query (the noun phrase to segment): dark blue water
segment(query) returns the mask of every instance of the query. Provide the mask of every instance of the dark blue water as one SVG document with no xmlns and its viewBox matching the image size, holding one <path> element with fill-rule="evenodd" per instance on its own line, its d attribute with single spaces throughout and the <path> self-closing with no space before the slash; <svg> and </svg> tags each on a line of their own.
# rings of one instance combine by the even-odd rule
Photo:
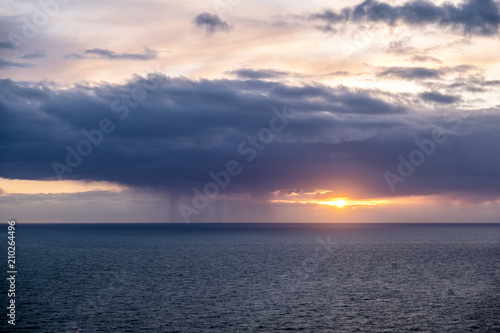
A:
<svg viewBox="0 0 500 333">
<path fill-rule="evenodd" d="M 17 311 L 17 324 L 14 332 L 75 332 L 82 327 L 86 333 L 95 332 L 279 332 L 283 331 L 332 332 L 500 332 L 500 225 L 254 225 L 24 225 L 19 222 L 17 233 L 18 250 Z M 5 255 L 6 226 L 2 225 L 2 251 Z M 10 330 L 2 313 L 2 330 Z M 6 303 L 5 291 L 2 295 L 2 309 Z"/>
</svg>

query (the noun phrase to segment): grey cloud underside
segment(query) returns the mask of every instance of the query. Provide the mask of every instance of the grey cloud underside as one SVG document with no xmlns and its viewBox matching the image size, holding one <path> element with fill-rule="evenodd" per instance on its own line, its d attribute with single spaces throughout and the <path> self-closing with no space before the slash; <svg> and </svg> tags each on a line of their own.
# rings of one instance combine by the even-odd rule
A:
<svg viewBox="0 0 500 333">
<path fill-rule="evenodd" d="M 384 68 L 380 70 L 377 74 L 378 77 L 384 77 L 400 79 L 407 80 L 418 80 L 435 79 L 439 79 L 443 76 L 449 74 L 459 74 L 477 71 L 478 70 L 474 66 L 466 65 L 458 65 L 460 66 L 448 67 L 431 68 L 421 67 L 394 67 Z"/>
<path fill-rule="evenodd" d="M 19 58 L 29 60 L 32 59 L 45 58 L 46 56 L 46 52 L 43 50 L 38 50 L 38 51 L 31 53 L 24 54 L 24 55 Z"/>
<path fill-rule="evenodd" d="M 392 67 L 382 71 L 377 75 L 380 77 L 393 77 L 410 80 L 417 79 L 421 79 L 438 78 L 444 73 L 437 69 L 431 69 L 419 67 Z"/>
<path fill-rule="evenodd" d="M 442 94 L 438 92 L 425 92 L 421 94 L 420 93 L 421 98 L 427 101 L 435 102 L 443 104 L 451 104 L 456 102 L 460 100 L 460 98 L 456 96 Z"/>
<path fill-rule="evenodd" d="M 459 30 L 463 33 L 471 35 L 497 35 L 500 22 L 500 15 L 499 6 L 497 2 L 490 0 L 469 0 L 457 5 L 449 3 L 445 3 L 437 5 L 427 1 L 413 1 L 407 2 L 401 5 L 394 5 L 384 2 L 367 0 L 353 7 L 347 7 L 339 11 L 327 10 L 309 15 L 310 20 L 323 22 L 323 24 L 320 28 L 325 31 L 333 31 L 332 25 L 348 22 L 378 22 L 387 24 L 392 26 L 397 23 L 401 23 L 413 26 L 418 25 L 435 24 L 441 26 Z"/>
<path fill-rule="evenodd" d="M 442 91 L 446 93 L 446 95 L 456 95 L 465 92 L 471 92 L 475 93 L 490 92 L 495 93 L 500 85 L 500 80 L 488 80 L 480 73 L 473 73 L 463 76 L 460 75 L 449 80 L 445 81 L 427 80 L 429 81 L 419 81 L 420 84 L 427 89 L 438 92 L 438 91 Z"/>
<path fill-rule="evenodd" d="M 194 18 L 194 23 L 197 27 L 206 29 L 207 34 L 211 34 L 217 31 L 230 31 L 230 24 L 220 18 L 216 15 L 205 12 L 198 15 Z"/>
<path fill-rule="evenodd" d="M 227 72 L 238 77 L 238 78 L 247 79 L 272 79 L 281 77 L 287 75 L 287 72 L 279 71 L 270 69 L 262 70 L 256 70 L 248 68 L 242 68 L 244 69 L 240 69 Z"/>
<path fill-rule="evenodd" d="M 23 68 L 28 68 L 33 67 L 33 65 L 28 63 L 24 63 L 11 61 L 7 61 L 0 58 L 0 70 L 3 69 Z"/>
<path fill-rule="evenodd" d="M 442 63 L 442 61 L 436 58 L 429 56 L 422 56 L 416 55 L 409 59 L 413 62 L 432 62 L 440 64 Z"/>
<path fill-rule="evenodd" d="M 100 58 L 104 58 L 112 60 L 135 60 L 142 61 L 156 59 L 158 52 L 145 47 L 143 53 L 122 53 L 120 54 L 110 50 L 97 48 L 89 49 L 86 50 L 81 53 L 74 53 L 66 55 L 65 58 L 68 59 L 72 58 L 77 59 Z"/>
<path fill-rule="evenodd" d="M 14 49 L 14 44 L 12 42 L 8 41 L 1 41 L 0 44 L 0 49 Z"/>
<path fill-rule="evenodd" d="M 255 79 L 259 80 L 268 79 L 293 78 L 313 78 L 317 77 L 340 76 L 347 76 L 351 73 L 347 71 L 336 71 L 324 74 L 309 74 L 301 73 L 286 71 L 282 71 L 271 69 L 262 69 L 242 68 L 237 70 L 227 71 L 226 74 L 233 75 L 238 78 L 243 79 Z"/>
<path fill-rule="evenodd" d="M 179 194 L 190 194 L 193 186 L 202 186 L 210 180 L 208 172 L 223 170 L 227 161 L 235 159 L 241 163 L 244 171 L 232 180 L 225 192 L 264 195 L 276 190 L 296 190 L 329 189 L 336 193 L 347 188 L 352 195 L 365 196 L 407 195 L 449 193 L 465 195 L 494 197 L 500 195 L 500 158 L 498 151 L 500 117 L 497 110 L 469 115 L 455 131 L 450 128 L 456 123 L 437 118 L 425 118 L 407 106 L 385 101 L 366 91 L 355 91 L 318 85 L 289 86 L 279 82 L 255 80 L 193 80 L 155 76 L 148 77 L 162 82 L 159 87 L 148 92 L 147 98 L 122 121 L 110 108 L 112 102 L 146 79 L 137 78 L 124 85 L 77 86 L 71 89 L 59 90 L 44 83 L 26 83 L 0 80 L 0 129 L 2 134 L 0 176 L 10 178 L 37 179 L 56 178 L 51 166 L 54 160 L 65 164 L 66 145 L 73 147 L 83 138 L 81 130 L 96 128 L 103 117 L 111 118 L 117 130 L 104 136 L 104 140 L 73 172 L 63 175 L 67 179 L 89 179 L 114 181 L 137 187 L 151 187 Z M 398 155 L 408 156 L 416 147 L 414 139 L 429 138 L 436 125 L 446 129 L 449 137 L 404 184 L 398 184 L 396 193 L 391 193 L 383 177 L 386 170 L 397 173 Z M 270 124 L 273 108 L 281 109 L 286 105 L 296 117 L 250 164 L 245 161 L 248 156 L 236 152 L 240 144 Z"/>
</svg>

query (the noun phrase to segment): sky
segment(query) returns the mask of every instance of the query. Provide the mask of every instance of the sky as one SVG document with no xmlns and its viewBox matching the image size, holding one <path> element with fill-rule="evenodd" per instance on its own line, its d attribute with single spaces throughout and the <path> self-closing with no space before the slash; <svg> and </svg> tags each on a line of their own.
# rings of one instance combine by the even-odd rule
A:
<svg viewBox="0 0 500 333">
<path fill-rule="evenodd" d="M 33 223 L 92 222 L 499 222 L 500 212 L 500 93 L 500 3 L 488 0 L 444 1 L 258 1 L 236 0 L 182 1 L 6 0 L 0 6 L 0 216 Z"/>
</svg>

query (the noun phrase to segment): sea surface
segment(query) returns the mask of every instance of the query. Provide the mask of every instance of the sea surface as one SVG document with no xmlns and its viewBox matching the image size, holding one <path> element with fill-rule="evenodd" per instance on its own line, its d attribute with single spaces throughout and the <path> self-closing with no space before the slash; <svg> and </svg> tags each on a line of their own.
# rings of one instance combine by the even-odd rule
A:
<svg viewBox="0 0 500 333">
<path fill-rule="evenodd" d="M 17 230 L 16 328 L 8 326 L 3 313 L 0 329 L 7 332 L 75 332 L 81 327 L 85 333 L 98 332 L 391 332 L 500 332 L 500 224 L 263 224 L 259 225 L 241 224 L 78 224 L 31 225 L 18 222 Z M 6 255 L 6 225 L 2 225 L 1 237 L 2 253 Z M 2 308 L 7 304 L 5 277 Z"/>
</svg>

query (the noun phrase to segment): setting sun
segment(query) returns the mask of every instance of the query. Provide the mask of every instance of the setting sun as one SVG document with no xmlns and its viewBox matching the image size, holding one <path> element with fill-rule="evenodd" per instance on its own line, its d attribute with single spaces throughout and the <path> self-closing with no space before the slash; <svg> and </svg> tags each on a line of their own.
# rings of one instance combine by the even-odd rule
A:
<svg viewBox="0 0 500 333">
<path fill-rule="evenodd" d="M 334 205 L 340 208 L 344 207 L 346 205 L 346 201 L 342 199 L 337 199 L 339 200 L 334 201 Z"/>
<path fill-rule="evenodd" d="M 274 199 L 269 201 L 273 203 L 304 204 L 309 204 L 339 208 L 348 208 L 355 209 L 358 207 L 367 207 L 382 206 L 380 205 L 403 203 L 401 199 L 396 200 L 388 198 L 365 198 L 359 199 L 355 198 L 351 199 L 349 196 L 341 197 L 330 197 L 331 191 L 320 189 L 314 191 L 298 193 L 294 192 L 285 194 L 278 192 L 273 192 Z M 415 202 L 415 198 L 413 198 L 409 201 Z"/>
<path fill-rule="evenodd" d="M 329 205 L 331 206 L 335 206 L 339 208 L 343 208 L 344 207 L 348 204 L 346 200 L 342 199 L 333 199 L 335 200 L 319 202 L 319 204 Z"/>
</svg>

